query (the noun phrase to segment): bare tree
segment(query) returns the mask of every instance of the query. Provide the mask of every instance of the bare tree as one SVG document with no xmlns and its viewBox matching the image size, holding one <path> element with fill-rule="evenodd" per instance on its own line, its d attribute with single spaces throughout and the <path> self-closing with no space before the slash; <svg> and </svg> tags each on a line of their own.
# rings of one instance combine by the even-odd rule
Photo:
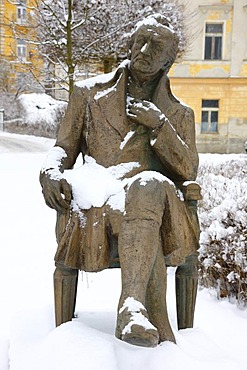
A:
<svg viewBox="0 0 247 370">
<path fill-rule="evenodd" d="M 10 88 L 10 82 L 11 70 L 11 66 L 7 61 L 3 59 L 0 63 L 0 93 L 5 92 L 9 92 Z"/>
<path fill-rule="evenodd" d="M 111 70 L 113 62 L 127 56 L 127 47 L 126 38 L 127 34 L 131 32 L 135 23 L 144 17 L 154 13 L 160 13 L 166 16 L 169 20 L 178 34 L 180 39 L 179 48 L 179 57 L 183 54 L 187 46 L 188 36 L 188 31 L 185 23 L 186 13 L 188 14 L 189 8 L 185 6 L 183 1 L 179 0 L 121 0 L 117 1 L 106 0 L 97 2 L 101 4 L 93 17 L 89 17 L 88 25 L 82 31 L 85 43 L 84 54 L 88 55 L 90 59 L 93 58 L 100 60 L 104 65 L 104 71 L 107 72 Z"/>
<path fill-rule="evenodd" d="M 68 0 L 36 0 L 36 5 L 34 14 L 36 22 L 37 31 L 36 33 L 37 45 L 42 56 L 46 61 L 46 65 L 49 66 L 47 71 L 50 76 L 53 74 L 52 79 L 60 82 L 64 84 L 68 78 L 68 90 L 71 94 L 73 88 L 76 66 L 83 60 L 83 56 L 79 50 L 83 47 L 81 38 L 78 30 L 84 26 L 89 12 L 87 4 L 90 1 Z M 59 66 L 64 73 L 60 74 L 66 78 L 65 79 L 56 75 L 54 70 L 54 66 Z"/>
<path fill-rule="evenodd" d="M 94 61 L 103 65 L 104 72 L 110 72 L 116 62 L 126 57 L 128 53 L 126 39 L 136 22 L 146 16 L 158 12 L 166 16 L 172 24 L 180 39 L 179 48 L 180 57 L 187 47 L 188 36 L 185 20 L 188 12 L 182 0 L 62 0 L 33 0 L 29 4 L 27 23 L 23 27 L 12 22 L 8 23 L 12 29 L 13 37 L 23 39 L 33 52 L 29 53 L 32 58 L 36 58 L 36 49 L 40 57 L 44 60 L 43 81 L 45 85 L 60 84 L 61 88 L 65 89 L 71 94 L 75 80 L 83 67 L 86 61 Z M 25 66 L 30 76 L 37 78 L 37 73 L 31 64 Z"/>
<path fill-rule="evenodd" d="M 37 27 L 37 44 L 42 55 L 50 65 L 59 65 L 64 72 L 65 79 L 60 78 L 60 82 L 65 83 L 68 79 L 68 90 L 71 94 L 76 76 L 76 72 L 83 64 L 87 60 L 101 62 L 104 67 L 104 72 L 111 71 L 112 67 L 116 61 L 127 56 L 127 50 L 126 35 L 132 30 L 133 26 L 137 21 L 150 14 L 156 12 L 162 13 L 169 19 L 180 38 L 179 51 L 179 56 L 184 52 L 188 39 L 185 24 L 185 14 L 187 10 L 183 1 L 178 0 L 85 0 L 37 0 L 35 15 Z M 56 74 L 52 78 L 59 79 Z"/>
</svg>

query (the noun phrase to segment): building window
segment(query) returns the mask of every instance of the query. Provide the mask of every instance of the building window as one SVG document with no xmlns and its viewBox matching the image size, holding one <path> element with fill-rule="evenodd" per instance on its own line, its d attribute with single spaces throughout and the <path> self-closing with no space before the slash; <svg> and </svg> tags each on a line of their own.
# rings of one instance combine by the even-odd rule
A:
<svg viewBox="0 0 247 370">
<path fill-rule="evenodd" d="M 222 49 L 223 29 L 223 24 L 221 23 L 212 24 L 207 22 L 205 32 L 205 44 L 204 59 L 207 60 L 221 60 L 222 58 Z"/>
<path fill-rule="evenodd" d="M 202 116 L 201 121 L 202 123 L 201 128 L 201 132 L 204 133 L 217 133 L 218 131 L 218 120 L 219 104 L 219 100 L 202 100 Z"/>
<path fill-rule="evenodd" d="M 21 1 L 17 4 L 17 23 L 20 24 L 25 24 L 26 22 L 26 1 L 23 0 Z"/>
<path fill-rule="evenodd" d="M 26 61 L 26 41 L 21 39 L 18 39 L 17 42 L 17 54 L 18 60 L 25 61 Z"/>
</svg>

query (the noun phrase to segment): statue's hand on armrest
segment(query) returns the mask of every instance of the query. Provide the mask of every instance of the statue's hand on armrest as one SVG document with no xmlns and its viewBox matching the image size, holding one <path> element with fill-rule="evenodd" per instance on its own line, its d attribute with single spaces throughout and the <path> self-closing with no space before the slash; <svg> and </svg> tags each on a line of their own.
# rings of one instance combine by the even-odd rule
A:
<svg viewBox="0 0 247 370">
<path fill-rule="evenodd" d="M 195 200 L 193 201 L 201 200 L 202 198 L 201 192 L 201 188 L 199 184 L 195 181 L 185 181 L 177 184 L 184 196 L 185 200 Z"/>
<path fill-rule="evenodd" d="M 64 179 L 52 179 L 48 173 L 42 173 L 41 178 L 42 190 L 45 201 L 48 206 L 56 210 L 60 213 L 65 213 L 69 207 L 72 195 L 71 187 L 68 182 Z"/>
</svg>

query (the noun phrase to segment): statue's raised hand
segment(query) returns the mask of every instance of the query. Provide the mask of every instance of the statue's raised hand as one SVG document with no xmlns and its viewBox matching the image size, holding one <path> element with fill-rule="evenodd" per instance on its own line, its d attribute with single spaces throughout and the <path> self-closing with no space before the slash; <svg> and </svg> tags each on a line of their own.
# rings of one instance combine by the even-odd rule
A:
<svg viewBox="0 0 247 370">
<path fill-rule="evenodd" d="M 159 108 L 156 107 L 156 105 L 149 101 L 143 100 L 134 99 L 130 99 L 128 102 L 127 109 L 127 114 L 131 119 L 134 122 L 143 125 L 152 129 L 155 129 L 163 125 L 165 116 L 164 115 Z"/>
<path fill-rule="evenodd" d="M 72 196 L 72 192 L 71 187 L 68 182 L 64 179 L 63 178 L 59 179 L 52 179 L 52 177 L 47 174 L 43 174 L 41 181 L 42 185 L 42 190 L 46 204 L 51 208 L 55 209 L 56 210 L 60 213 L 65 213 L 69 207 Z"/>
</svg>

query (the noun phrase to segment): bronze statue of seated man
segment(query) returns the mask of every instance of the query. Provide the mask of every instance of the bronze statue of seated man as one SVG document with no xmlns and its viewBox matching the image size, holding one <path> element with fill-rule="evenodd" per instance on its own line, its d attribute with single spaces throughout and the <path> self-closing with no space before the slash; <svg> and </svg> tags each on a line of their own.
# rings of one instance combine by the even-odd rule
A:
<svg viewBox="0 0 247 370">
<path fill-rule="evenodd" d="M 56 142 L 41 171 L 40 180 L 47 205 L 58 211 L 56 231 L 58 246 L 55 258 L 56 266 L 54 277 L 56 320 L 57 325 L 72 319 L 73 315 L 78 270 L 97 271 L 113 266 L 117 257 L 121 266 L 122 288 L 118 309 L 116 337 L 134 345 L 153 347 L 165 340 L 176 342 L 168 319 L 166 303 L 166 266 L 181 266 L 178 274 L 189 277 L 192 284 L 186 283 L 182 290 L 182 297 L 194 297 L 188 305 L 193 320 L 196 286 L 196 260 L 195 253 L 198 247 L 199 229 L 196 213 L 183 196 L 181 189 L 186 188 L 186 184 L 193 184 L 197 174 L 198 156 L 195 144 L 194 114 L 191 108 L 180 103 L 171 91 L 167 74 L 176 57 L 179 39 L 166 18 L 158 14 L 148 17 L 137 24 L 130 40 L 130 59 L 123 62 L 115 72 L 80 82 L 74 87 L 65 116 L 60 126 Z M 72 183 L 65 174 L 73 168 L 79 153 L 84 157 L 85 165 L 96 164 L 115 175 L 121 187 L 118 194 L 109 194 L 102 203 L 86 207 L 75 205 L 75 194 Z M 121 207 L 113 206 L 112 197 L 122 198 Z M 191 326 L 190 322 L 178 326 Z M 95 182 L 101 182 L 100 176 Z"/>
</svg>

